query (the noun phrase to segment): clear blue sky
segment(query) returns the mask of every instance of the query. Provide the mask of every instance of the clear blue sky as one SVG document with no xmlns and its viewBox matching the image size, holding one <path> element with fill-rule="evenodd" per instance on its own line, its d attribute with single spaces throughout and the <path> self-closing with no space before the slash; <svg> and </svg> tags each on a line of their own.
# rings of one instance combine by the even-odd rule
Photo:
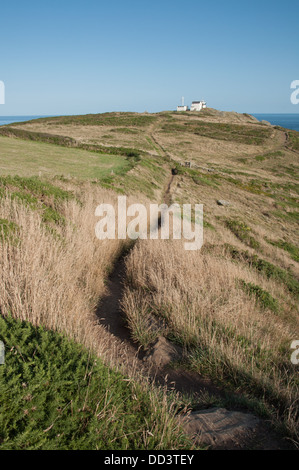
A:
<svg viewBox="0 0 299 470">
<path fill-rule="evenodd" d="M 290 104 L 290 83 L 299 78 L 299 1 L 255 0 L 205 0 L 70 0 L 17 0 L 0 2 L 0 78 L 6 85 L 6 105 L 0 105 L 0 115 L 44 115 L 93 113 L 121 110 L 156 112 L 175 108 L 183 95 L 187 104 L 194 100 L 206 99 L 208 106 L 219 109 L 253 113 L 272 112 L 299 113 L 299 105 Z"/>
</svg>

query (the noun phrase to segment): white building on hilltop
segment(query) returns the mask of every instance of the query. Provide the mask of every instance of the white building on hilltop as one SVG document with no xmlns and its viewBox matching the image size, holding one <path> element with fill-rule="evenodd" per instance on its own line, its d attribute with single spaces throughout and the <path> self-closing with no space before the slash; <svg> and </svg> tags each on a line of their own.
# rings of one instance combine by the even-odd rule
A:
<svg viewBox="0 0 299 470">
<path fill-rule="evenodd" d="M 184 105 L 184 97 L 182 97 L 182 104 L 177 106 L 177 112 L 188 111 L 200 111 L 205 108 L 207 108 L 207 106 L 206 102 L 202 100 L 200 101 L 193 101 L 189 110 L 189 107 L 186 105 Z"/>
<path fill-rule="evenodd" d="M 193 111 L 201 111 L 203 109 L 207 107 L 207 106 L 205 101 L 193 101 L 191 105 L 191 106 L 190 110 Z"/>
<path fill-rule="evenodd" d="M 187 111 L 189 110 L 188 106 L 184 105 L 184 97 L 182 97 L 182 104 L 177 106 L 177 111 Z"/>
</svg>

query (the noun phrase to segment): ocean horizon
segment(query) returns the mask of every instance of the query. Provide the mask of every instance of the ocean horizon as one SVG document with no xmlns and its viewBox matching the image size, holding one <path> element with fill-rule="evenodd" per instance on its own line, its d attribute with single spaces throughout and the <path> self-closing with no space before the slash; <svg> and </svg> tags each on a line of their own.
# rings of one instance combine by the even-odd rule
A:
<svg viewBox="0 0 299 470">
<path fill-rule="evenodd" d="M 267 113 L 269 114 L 263 113 L 251 113 L 251 115 L 255 117 L 260 121 L 264 120 L 269 122 L 273 125 L 277 125 L 287 129 L 294 130 L 299 132 L 299 113 L 284 113 L 286 114 L 280 113 Z"/>
<path fill-rule="evenodd" d="M 53 117 L 55 116 L 43 115 L 27 115 L 23 116 L 0 116 L 0 126 L 6 125 L 18 122 L 24 122 L 29 120 L 42 118 L 49 117 Z"/>
<path fill-rule="evenodd" d="M 269 122 L 273 125 L 277 125 L 289 129 L 294 130 L 299 132 L 299 113 L 249 113 L 260 121 L 264 120 Z M 18 122 L 24 122 L 30 120 L 48 117 L 55 117 L 56 115 L 27 115 L 23 116 L 0 116 L 0 126 L 7 125 Z"/>
</svg>

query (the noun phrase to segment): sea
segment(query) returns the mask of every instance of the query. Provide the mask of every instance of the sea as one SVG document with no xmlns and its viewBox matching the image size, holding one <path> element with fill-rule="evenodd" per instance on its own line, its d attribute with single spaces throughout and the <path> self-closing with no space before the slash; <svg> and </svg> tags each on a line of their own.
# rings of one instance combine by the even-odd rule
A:
<svg viewBox="0 0 299 470">
<path fill-rule="evenodd" d="M 274 125 L 278 125 L 285 128 L 298 131 L 299 133 L 299 113 L 294 114 L 251 114 L 255 117 L 260 121 L 265 120 L 269 122 Z M 17 122 L 22 122 L 34 119 L 45 117 L 54 117 L 52 116 L 0 116 L 0 126 L 9 124 Z"/>
<path fill-rule="evenodd" d="M 36 116 L 0 116 L 0 126 L 7 125 L 12 123 L 28 121 L 29 120 L 41 118 L 46 117 L 53 117 L 51 116 L 38 116 L 34 115 Z"/>
<path fill-rule="evenodd" d="M 294 130 L 299 132 L 299 114 L 297 113 L 298 114 L 292 113 L 294 114 L 251 114 L 255 117 L 260 121 L 264 120 L 270 122 L 271 124 L 280 126 L 289 129 Z"/>
</svg>

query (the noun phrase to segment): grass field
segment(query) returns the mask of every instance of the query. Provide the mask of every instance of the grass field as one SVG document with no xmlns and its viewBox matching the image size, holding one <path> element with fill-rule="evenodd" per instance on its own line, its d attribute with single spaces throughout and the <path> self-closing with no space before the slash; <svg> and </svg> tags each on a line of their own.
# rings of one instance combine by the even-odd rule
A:
<svg viewBox="0 0 299 470">
<path fill-rule="evenodd" d="M 123 156 L 117 155 L 104 155 L 86 151 L 81 149 L 67 148 L 49 144 L 37 142 L 31 142 L 0 136 L 0 171 L 2 175 L 10 175 L 31 176 L 35 175 L 48 176 L 60 175 L 73 177 L 81 179 L 99 179 L 109 176 L 112 171 L 117 174 L 124 174 L 130 167 L 130 163 Z"/>
</svg>

